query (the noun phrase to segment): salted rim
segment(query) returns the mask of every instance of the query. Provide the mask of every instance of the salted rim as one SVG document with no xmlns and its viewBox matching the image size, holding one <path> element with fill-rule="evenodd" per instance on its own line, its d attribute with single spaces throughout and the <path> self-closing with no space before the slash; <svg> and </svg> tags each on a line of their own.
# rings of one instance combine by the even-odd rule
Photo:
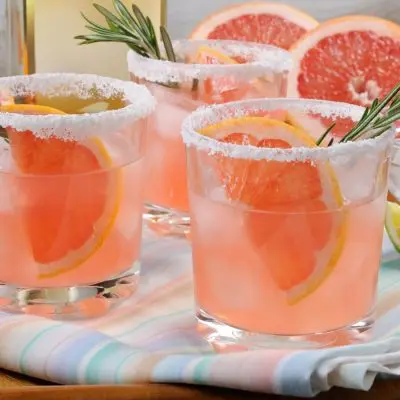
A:
<svg viewBox="0 0 400 400">
<path fill-rule="evenodd" d="M 65 139 L 80 139 L 94 135 L 99 136 L 115 132 L 127 125 L 147 116 L 154 111 L 156 103 L 155 99 L 145 87 L 131 82 L 89 74 L 57 73 L 46 73 L 21 76 L 15 76 L 0 78 L 0 91 L 15 96 L 23 96 L 38 93 L 51 97 L 63 95 L 76 95 L 81 98 L 91 98 L 90 89 L 96 88 L 101 96 L 110 97 L 123 94 L 122 99 L 130 103 L 124 108 L 88 114 L 44 115 L 27 115 L 14 113 L 0 112 L 0 126 L 11 127 L 18 131 L 32 131 L 37 137 L 45 137 L 56 136 Z"/>
<path fill-rule="evenodd" d="M 210 137 L 200 134 L 198 130 L 223 121 L 229 118 L 236 118 L 249 115 L 249 111 L 282 109 L 302 112 L 317 113 L 322 116 L 344 118 L 348 117 L 355 121 L 360 119 L 365 109 L 364 107 L 338 102 L 289 98 L 278 98 L 276 99 L 264 99 L 246 100 L 218 105 L 201 107 L 185 119 L 182 126 L 182 137 L 184 142 L 188 147 L 193 146 L 206 151 L 210 154 L 219 153 L 232 158 L 253 159 L 257 160 L 264 159 L 279 161 L 287 161 L 326 160 L 339 156 L 347 156 L 370 151 L 380 150 L 394 141 L 395 132 L 394 128 L 375 138 L 352 141 L 334 145 L 330 147 L 296 147 L 288 149 L 268 148 L 260 148 L 249 145 L 241 145 L 222 142 Z"/>
<path fill-rule="evenodd" d="M 231 64 L 227 65 L 209 64 L 189 64 L 159 60 L 143 57 L 130 49 L 127 56 L 128 68 L 130 72 L 140 79 L 144 79 L 151 82 L 167 83 L 168 82 L 184 82 L 189 80 L 223 76 L 228 74 L 237 78 L 247 79 L 260 77 L 268 73 L 284 73 L 289 71 L 292 66 L 292 59 L 289 52 L 280 48 L 274 46 L 255 43 L 227 40 L 177 40 L 172 42 L 176 51 L 186 53 L 191 46 L 207 46 L 216 49 L 225 49 L 230 54 L 238 56 L 254 55 L 255 61 L 244 64 Z"/>
</svg>

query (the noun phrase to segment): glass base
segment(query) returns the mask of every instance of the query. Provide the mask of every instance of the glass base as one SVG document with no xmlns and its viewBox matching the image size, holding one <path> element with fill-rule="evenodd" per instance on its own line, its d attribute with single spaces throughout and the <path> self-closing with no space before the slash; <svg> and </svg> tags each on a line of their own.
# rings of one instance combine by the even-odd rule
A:
<svg viewBox="0 0 400 400">
<path fill-rule="evenodd" d="M 336 330 L 324 332 L 302 335 L 273 335 L 250 332 L 230 326 L 217 320 L 202 310 L 198 310 L 197 315 L 198 325 L 198 329 L 203 338 L 209 342 L 217 352 L 231 352 L 253 350 L 263 348 L 298 349 L 312 349 L 339 346 L 362 343 L 368 341 L 370 328 L 373 326 L 374 320 L 372 312 L 362 320 Z"/>
<path fill-rule="evenodd" d="M 131 269 L 123 273 L 108 280 L 100 282 L 95 284 L 74 286 L 69 287 L 37 288 L 17 287 L 8 285 L 4 283 L 0 283 L 0 310 L 6 312 L 32 314 L 55 319 L 82 319 L 98 317 L 105 314 L 112 308 L 128 298 L 136 291 L 139 281 L 140 264 L 137 261 Z"/>
<path fill-rule="evenodd" d="M 145 204 L 144 220 L 145 220 L 149 228 L 160 235 L 167 235 L 182 236 L 186 237 L 190 232 L 190 217 L 185 213 L 177 210 L 165 208 L 163 207 L 151 204 Z"/>
</svg>

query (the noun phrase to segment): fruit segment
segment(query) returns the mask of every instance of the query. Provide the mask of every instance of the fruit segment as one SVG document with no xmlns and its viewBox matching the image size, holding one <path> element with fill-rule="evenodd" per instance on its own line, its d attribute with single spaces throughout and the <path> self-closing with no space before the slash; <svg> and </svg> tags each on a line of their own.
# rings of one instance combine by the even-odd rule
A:
<svg viewBox="0 0 400 400">
<path fill-rule="evenodd" d="M 334 213 L 343 206 L 343 202 L 336 176 L 328 162 L 295 161 L 289 162 L 263 159 L 259 160 L 240 158 L 232 158 L 216 154 L 219 175 L 229 202 L 245 205 L 247 211 L 245 218 L 246 232 L 252 243 L 256 253 L 270 273 L 271 277 L 278 288 L 286 293 L 288 303 L 295 304 L 317 290 L 335 268 L 344 246 L 346 231 L 346 220 L 345 213 Z M 224 142 L 250 146 L 287 149 L 293 147 L 315 147 L 315 141 L 303 131 L 281 121 L 260 117 L 245 117 L 225 121 L 202 130 L 202 134 L 213 137 Z"/>
<path fill-rule="evenodd" d="M 15 180 L 22 197 L 28 199 L 20 205 L 21 217 L 28 237 L 34 259 L 39 265 L 40 277 L 49 278 L 78 267 L 101 248 L 113 228 L 115 220 L 118 214 L 121 194 L 121 173 L 112 168 L 113 162 L 100 138 L 90 138 L 84 143 L 71 140 L 66 141 L 56 137 L 38 138 L 31 131 L 17 132 L 10 127 L 6 127 L 14 160 L 21 174 L 15 174 Z M 6 112 L 28 114 L 64 114 L 61 111 L 38 105 L 13 105 L 0 107 L 0 112 Z"/>
<path fill-rule="evenodd" d="M 201 100 L 209 104 L 220 102 L 225 103 L 239 98 L 245 96 L 245 92 L 249 88 L 248 84 L 242 81 L 238 81 L 235 77 L 229 75 L 228 70 L 225 76 L 210 78 L 206 78 L 203 83 L 203 88 L 201 96 Z M 238 62 L 232 58 L 212 48 L 205 46 L 201 46 L 198 50 L 194 61 L 199 64 L 238 64 Z"/>
</svg>

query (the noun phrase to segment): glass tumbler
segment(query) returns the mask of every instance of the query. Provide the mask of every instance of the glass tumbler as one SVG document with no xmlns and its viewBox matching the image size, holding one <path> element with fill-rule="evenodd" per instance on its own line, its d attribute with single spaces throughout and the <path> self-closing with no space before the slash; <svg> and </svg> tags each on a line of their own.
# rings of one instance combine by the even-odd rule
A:
<svg viewBox="0 0 400 400">
<path fill-rule="evenodd" d="M 343 136 L 362 116 L 364 108 L 356 106 L 331 102 L 295 99 L 259 99 L 214 106 L 196 111 L 184 121 L 182 134 L 187 150 L 195 294 L 199 325 L 210 340 L 257 346 L 309 347 L 334 345 L 359 340 L 372 324 L 381 251 L 387 188 L 387 175 L 394 129 L 374 138 L 366 138 L 355 141 L 342 141 Z M 318 146 L 318 139 L 333 122 L 336 126 Z"/>
<path fill-rule="evenodd" d="M 155 100 L 146 88 L 133 83 L 91 75 L 61 74 L 37 74 L 37 75 L 0 78 L 1 105 L 0 113 L 0 305 L 5 311 L 35 313 L 48 316 L 75 317 L 91 316 L 107 311 L 109 306 L 129 296 L 136 288 L 140 270 L 140 253 L 144 183 L 144 165 L 146 118 L 155 108 Z"/>
<path fill-rule="evenodd" d="M 146 211 L 145 218 L 153 229 L 164 234 L 186 234 L 190 229 L 190 219 L 188 213 L 188 198 L 185 148 L 180 135 L 180 128 L 184 118 L 200 106 L 237 100 L 262 97 L 280 97 L 285 95 L 286 74 L 291 64 L 291 58 L 287 51 L 270 46 L 242 42 L 206 40 L 202 41 L 181 40 L 174 42 L 174 48 L 179 62 L 160 61 L 143 57 L 130 50 L 128 57 L 129 70 L 133 81 L 145 84 L 157 99 L 156 111 L 149 120 L 149 144 L 146 159 L 148 175 L 145 192 Z"/>
</svg>

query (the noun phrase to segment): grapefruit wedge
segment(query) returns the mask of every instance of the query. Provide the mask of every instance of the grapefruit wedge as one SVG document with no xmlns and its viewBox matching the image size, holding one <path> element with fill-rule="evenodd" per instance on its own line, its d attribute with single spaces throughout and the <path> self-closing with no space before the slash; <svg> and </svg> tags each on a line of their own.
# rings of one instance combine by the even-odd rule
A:
<svg viewBox="0 0 400 400">
<path fill-rule="evenodd" d="M 316 29 L 308 33 L 291 48 L 294 61 L 293 68 L 289 73 L 288 82 L 288 97 L 296 97 L 322 99 L 346 102 L 363 106 L 369 106 L 376 97 L 381 99 L 399 82 L 400 70 L 400 26 L 392 22 L 379 18 L 367 16 L 347 16 L 328 21 L 319 25 Z M 324 126 L 328 125 L 332 121 L 325 121 Z"/>
<path fill-rule="evenodd" d="M 258 160 L 239 158 L 232 158 L 216 154 L 218 172 L 223 184 L 227 198 L 231 203 L 245 207 L 244 237 L 247 236 L 266 270 L 265 279 L 272 279 L 278 289 L 286 295 L 288 303 L 293 305 L 306 298 L 323 285 L 338 264 L 345 242 L 347 217 L 345 211 L 339 211 L 343 206 L 343 200 L 335 173 L 328 162 L 316 162 L 304 161 L 282 162 L 264 159 Z M 314 139 L 301 130 L 281 121 L 263 117 L 245 117 L 228 120 L 205 128 L 200 133 L 224 142 L 250 146 L 288 149 L 294 147 L 315 147 Z"/>
<path fill-rule="evenodd" d="M 113 164 L 112 160 L 100 138 L 92 138 L 83 143 L 71 140 L 65 141 L 58 137 L 37 138 L 31 131 L 17 132 L 12 127 L 6 127 L 14 161 L 21 175 L 15 175 L 16 184 L 20 194 L 27 201 L 21 201 L 18 210 L 31 247 L 32 255 L 38 266 L 38 278 L 51 278 L 78 267 L 100 249 L 113 227 L 119 210 L 121 187 L 120 173 L 111 168 Z M 33 115 L 64 114 L 63 112 L 46 106 L 18 104 L 0 107 L 0 112 L 16 113 Z"/>
<path fill-rule="evenodd" d="M 274 45 L 282 48 L 287 49 L 307 32 L 317 26 L 318 22 L 310 16 L 292 7 L 282 4 L 263 2 L 253 2 L 227 7 L 211 15 L 199 24 L 191 34 L 189 38 L 196 39 L 215 39 L 248 41 Z"/>
</svg>

